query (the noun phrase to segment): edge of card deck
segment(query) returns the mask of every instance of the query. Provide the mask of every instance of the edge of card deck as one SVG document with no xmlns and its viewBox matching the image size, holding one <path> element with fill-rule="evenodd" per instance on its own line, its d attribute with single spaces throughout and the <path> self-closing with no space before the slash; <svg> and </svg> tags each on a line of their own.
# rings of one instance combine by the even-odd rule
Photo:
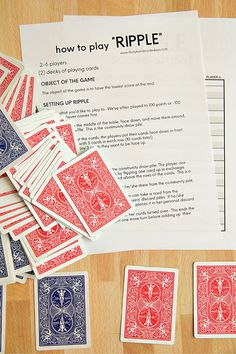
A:
<svg viewBox="0 0 236 354">
<path fill-rule="evenodd" d="M 66 349 L 64 350 L 75 349 L 86 348 L 90 347 L 91 343 L 90 328 L 89 302 L 89 297 L 88 276 L 88 272 L 82 271 L 84 272 L 62 272 L 47 276 L 45 278 L 41 279 L 34 278 L 34 293 L 35 315 L 35 322 L 36 344 L 36 350 L 40 351 L 51 350 L 59 350 Z M 86 321 L 87 339 L 87 343 L 83 345 L 66 345 L 68 346 L 63 345 L 42 346 L 39 345 L 39 328 L 38 321 L 39 323 L 38 312 L 38 283 L 42 281 L 44 281 L 48 278 L 60 277 L 69 276 L 67 277 L 74 276 L 80 276 L 78 275 L 82 275 L 84 276 L 85 284 L 85 303 Z"/>
<path fill-rule="evenodd" d="M 193 265 L 194 275 L 193 273 L 194 291 L 194 337 L 199 339 L 222 338 L 236 338 L 236 333 L 234 334 L 198 334 L 198 321 L 197 296 L 197 266 L 235 266 L 236 268 L 236 262 L 231 261 L 227 262 L 228 261 L 222 261 L 218 262 L 214 261 L 215 262 L 194 262 Z M 236 282 L 236 277 L 235 280 Z"/>
<path fill-rule="evenodd" d="M 178 269 L 172 268 L 151 267 L 141 266 L 136 266 L 126 265 L 124 273 L 124 286 L 123 291 L 122 310 L 121 325 L 121 329 L 120 340 L 123 342 L 135 343 L 150 344 L 156 344 L 173 345 L 175 340 L 176 320 L 177 293 L 178 287 Z M 171 328 L 171 338 L 169 341 L 159 340 L 145 339 L 125 338 L 124 334 L 126 314 L 127 297 L 128 279 L 128 270 L 142 270 L 147 271 L 164 272 L 175 273 L 174 279 L 174 283 L 173 302 L 172 301 L 173 307 L 172 313 Z"/>
</svg>

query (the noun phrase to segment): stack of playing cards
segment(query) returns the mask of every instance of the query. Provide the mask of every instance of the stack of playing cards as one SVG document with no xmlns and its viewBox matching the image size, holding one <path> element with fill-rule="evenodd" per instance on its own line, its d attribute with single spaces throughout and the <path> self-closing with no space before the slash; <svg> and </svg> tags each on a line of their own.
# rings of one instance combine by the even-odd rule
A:
<svg viewBox="0 0 236 354">
<path fill-rule="evenodd" d="M 109 225 L 117 221 L 132 208 L 131 203 L 120 187 L 113 174 L 105 162 L 101 154 L 97 149 L 93 149 L 79 156 L 78 144 L 75 135 L 74 124 L 54 111 L 42 111 L 18 121 L 15 124 L 31 149 L 31 153 L 17 163 L 9 164 L 6 175 L 1 176 L 0 206 L 0 230 L 4 238 L 12 237 L 11 242 L 20 242 L 25 252 L 35 274 L 39 278 L 52 273 L 86 256 L 86 251 L 82 240 L 83 236 L 91 240 L 96 240 L 103 230 Z M 20 278 L 22 272 L 17 274 L 19 282 L 25 280 Z M 4 110 L 4 119 L 7 119 L 7 114 Z"/>
<path fill-rule="evenodd" d="M 5 56 L 4 54 L 0 53 L 0 101 L 9 115 L 13 121 L 17 121 L 27 116 L 32 115 L 35 111 L 35 91 L 36 81 L 35 76 L 24 70 L 23 64 L 19 61 L 10 57 Z"/>
</svg>

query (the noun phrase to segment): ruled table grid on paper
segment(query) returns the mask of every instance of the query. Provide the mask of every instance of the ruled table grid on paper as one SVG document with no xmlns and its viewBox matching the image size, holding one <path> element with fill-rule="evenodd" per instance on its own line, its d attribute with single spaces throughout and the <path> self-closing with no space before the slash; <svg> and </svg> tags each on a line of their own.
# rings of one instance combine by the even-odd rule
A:
<svg viewBox="0 0 236 354">
<path fill-rule="evenodd" d="M 214 163 L 215 169 L 217 190 L 219 205 L 220 219 L 221 231 L 226 231 L 226 212 L 225 203 L 226 205 L 225 196 L 225 83 L 224 79 L 206 79 L 205 82 L 207 99 L 211 133 L 212 138 L 213 152 Z"/>
</svg>

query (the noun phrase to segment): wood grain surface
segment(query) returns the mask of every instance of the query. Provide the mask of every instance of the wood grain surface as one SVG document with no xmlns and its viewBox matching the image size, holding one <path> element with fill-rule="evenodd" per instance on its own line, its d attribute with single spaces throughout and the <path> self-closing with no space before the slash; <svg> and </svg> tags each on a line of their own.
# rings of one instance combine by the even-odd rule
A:
<svg viewBox="0 0 236 354">
<path fill-rule="evenodd" d="M 236 353 L 236 339 L 193 339 L 193 301 L 192 262 L 197 261 L 231 261 L 236 260 L 236 251 L 203 251 L 138 251 L 90 256 L 64 270 L 71 271 L 88 271 L 89 275 L 90 301 L 90 310 L 92 345 L 90 349 L 82 350 L 65 350 L 64 353 L 117 354 L 151 354 L 155 353 L 218 354 Z M 201 17 L 236 17 L 236 0 L 200 0 L 196 1 L 182 0 L 45 0 L 0 0 L 0 50 L 8 55 L 21 58 L 19 31 L 20 24 L 62 21 L 64 14 L 95 15 L 126 15 L 197 9 Z M 124 343 L 119 341 L 124 268 L 126 264 L 133 265 L 170 267 L 178 268 L 180 272 L 177 307 L 176 340 L 173 346 Z M 16 354 L 37 353 L 35 347 L 34 304 L 33 289 L 33 280 L 28 280 L 26 284 L 14 284 L 7 287 L 6 349 L 5 354 Z M 50 351 L 51 354 L 63 353 L 63 351 Z"/>
</svg>

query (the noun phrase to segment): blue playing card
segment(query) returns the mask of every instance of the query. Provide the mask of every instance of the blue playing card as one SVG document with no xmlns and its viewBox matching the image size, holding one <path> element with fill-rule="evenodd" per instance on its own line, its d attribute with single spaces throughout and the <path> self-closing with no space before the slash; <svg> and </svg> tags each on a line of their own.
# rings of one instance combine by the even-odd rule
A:
<svg viewBox="0 0 236 354">
<path fill-rule="evenodd" d="M 5 286 L 0 286 L 0 353 L 4 353 L 5 341 L 5 316 L 6 298 L 6 291 Z"/>
<path fill-rule="evenodd" d="M 30 149 L 26 141 L 17 129 L 14 124 L 10 119 L 4 109 L 0 105 L 0 175 L 6 170 L 10 168 L 14 163 L 18 162 L 30 152 Z"/>
<path fill-rule="evenodd" d="M 87 347 L 89 346 L 88 300 L 87 273 L 61 273 L 60 274 L 46 277 L 40 280 L 35 280 L 35 295 L 36 341 L 36 346 L 38 350 L 55 349 L 65 349 Z"/>
<path fill-rule="evenodd" d="M 4 284 L 11 283 L 15 282 L 15 277 L 12 259 L 8 256 L 11 253 L 10 248 L 10 244 L 9 239 L 7 235 L 1 235 L 0 233 L 0 284 Z"/>
<path fill-rule="evenodd" d="M 31 269 L 29 260 L 20 241 L 21 240 L 14 241 L 10 236 L 10 244 L 13 262 L 15 272 L 16 271 L 24 272 Z"/>
<path fill-rule="evenodd" d="M 2 237 L 0 234 L 0 279 L 4 279 L 4 278 L 8 277 L 8 271 L 6 261 L 4 250 L 2 239 Z"/>
</svg>

